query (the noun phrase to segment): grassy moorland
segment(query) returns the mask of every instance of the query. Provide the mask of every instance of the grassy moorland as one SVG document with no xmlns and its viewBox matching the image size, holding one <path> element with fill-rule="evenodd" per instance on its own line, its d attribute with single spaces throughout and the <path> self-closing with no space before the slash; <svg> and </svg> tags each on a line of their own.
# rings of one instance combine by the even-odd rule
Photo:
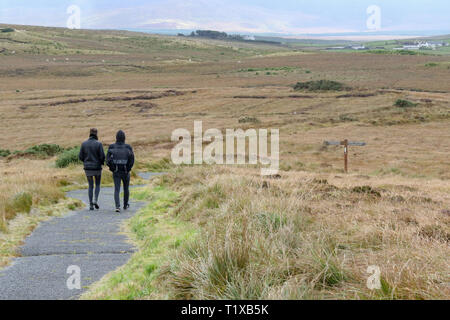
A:
<svg viewBox="0 0 450 320">
<path fill-rule="evenodd" d="M 123 267 L 103 279 L 87 293 L 86 298 L 263 298 L 286 299 L 319 298 L 404 299 L 448 298 L 450 215 L 450 87 L 449 58 L 443 55 L 398 55 L 351 52 L 325 52 L 294 47 L 161 36 L 128 32 L 72 30 L 52 28 L 13 26 L 15 32 L 0 33 L 0 236 L 2 263 L 15 254 L 13 249 L 41 219 L 76 206 L 64 199 L 64 190 L 86 186 L 81 167 L 76 161 L 61 169 L 55 163 L 84 139 L 90 127 L 97 127 L 104 145 L 112 144 L 117 129 L 124 129 L 138 157 L 138 170 L 170 171 L 168 175 L 157 179 L 134 196 L 150 201 L 149 206 L 123 227 L 141 250 Z M 280 179 L 261 178 L 257 168 L 228 166 L 193 166 L 173 167 L 167 159 L 174 144 L 169 137 L 175 128 L 193 129 L 193 120 L 203 120 L 203 128 L 280 128 Z M 346 139 L 368 142 L 366 147 L 350 147 L 350 174 L 343 174 L 342 147 L 323 146 L 323 140 Z M 382 290 L 370 291 L 366 286 L 368 265 L 379 265 L 382 276 Z M 319 80 L 337 81 L 343 86 L 317 91 L 314 85 L 294 85 Z M 62 149 L 55 153 L 36 152 L 42 144 L 57 145 Z M 239 123 L 243 116 L 257 121 Z"/>
<path fill-rule="evenodd" d="M 449 235 L 445 230 L 449 219 L 440 210 L 448 195 L 448 186 L 440 181 L 433 181 L 433 199 L 422 192 L 420 181 L 390 176 L 375 179 L 322 175 L 306 172 L 284 174 L 282 179 L 261 179 L 258 171 L 253 169 L 207 168 L 194 168 L 187 170 L 176 170 L 154 182 L 147 188 L 136 193 L 137 197 L 151 199 L 151 204 L 128 223 L 125 228 L 141 249 L 128 264 L 103 279 L 83 298 L 120 299 L 356 299 L 427 299 L 448 297 L 448 263 L 447 259 Z M 367 266 L 372 264 L 379 265 L 382 270 L 382 289 L 373 291 L 366 288 Z"/>
</svg>

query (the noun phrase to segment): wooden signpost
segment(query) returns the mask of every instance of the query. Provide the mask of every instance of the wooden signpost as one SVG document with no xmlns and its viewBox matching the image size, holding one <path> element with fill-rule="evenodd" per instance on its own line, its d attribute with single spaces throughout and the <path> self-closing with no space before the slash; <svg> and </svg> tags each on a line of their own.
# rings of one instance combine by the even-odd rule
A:
<svg viewBox="0 0 450 320">
<path fill-rule="evenodd" d="M 344 167 L 345 173 L 348 173 L 348 147 L 351 146 L 364 146 L 367 144 L 364 142 L 356 142 L 348 141 L 346 138 L 345 140 L 338 142 L 340 141 L 325 141 L 324 144 L 327 145 L 340 145 L 344 146 Z"/>
</svg>

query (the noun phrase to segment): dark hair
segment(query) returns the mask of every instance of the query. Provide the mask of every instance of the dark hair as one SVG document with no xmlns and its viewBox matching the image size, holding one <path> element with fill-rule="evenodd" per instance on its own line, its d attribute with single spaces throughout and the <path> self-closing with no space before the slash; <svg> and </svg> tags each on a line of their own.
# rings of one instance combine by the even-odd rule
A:
<svg viewBox="0 0 450 320">
<path fill-rule="evenodd" d="M 95 128 L 91 128 L 90 131 L 90 136 L 97 136 L 98 134 L 98 130 Z"/>
</svg>

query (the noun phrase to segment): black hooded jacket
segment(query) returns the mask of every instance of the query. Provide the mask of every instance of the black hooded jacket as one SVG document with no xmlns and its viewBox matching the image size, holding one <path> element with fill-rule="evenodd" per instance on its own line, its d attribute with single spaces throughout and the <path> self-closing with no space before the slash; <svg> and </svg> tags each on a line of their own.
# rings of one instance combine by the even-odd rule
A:
<svg viewBox="0 0 450 320">
<path fill-rule="evenodd" d="M 103 146 L 101 142 L 99 142 L 97 136 L 91 135 L 88 140 L 82 143 L 79 154 L 79 160 L 83 162 L 85 170 L 101 170 L 103 165 L 105 161 L 105 156 Z"/>
<path fill-rule="evenodd" d="M 125 140 L 126 138 L 125 133 L 121 130 L 119 130 L 116 135 L 116 143 L 110 145 L 107 154 L 107 164 L 110 169 L 110 171 L 115 172 L 130 172 L 134 165 L 135 158 L 134 157 L 134 153 L 132 148 L 129 144 L 125 144 Z M 113 163 L 113 159 L 118 157 L 114 155 L 119 153 L 119 151 L 124 149 L 127 150 L 127 157 L 125 165 L 118 165 Z"/>
</svg>

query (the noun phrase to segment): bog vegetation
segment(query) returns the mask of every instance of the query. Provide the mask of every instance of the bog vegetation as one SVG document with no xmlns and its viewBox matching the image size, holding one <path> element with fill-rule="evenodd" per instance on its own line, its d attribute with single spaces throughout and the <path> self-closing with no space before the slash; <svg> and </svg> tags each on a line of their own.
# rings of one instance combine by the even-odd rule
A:
<svg viewBox="0 0 450 320">
<path fill-rule="evenodd" d="M 78 157 L 80 151 L 80 147 L 75 147 L 67 149 L 59 155 L 55 162 L 56 167 L 61 168 L 65 168 L 72 164 L 81 164 L 81 163 Z"/>
<path fill-rule="evenodd" d="M 295 173 L 278 180 L 260 178 L 256 170 L 221 168 L 189 168 L 189 170 L 175 170 L 153 182 L 149 188 L 133 192 L 135 197 L 151 200 L 151 204 L 128 223 L 129 234 L 138 241 L 141 249 L 126 266 L 111 274 L 93 288 L 84 298 L 119 299 L 340 299 L 427 299 L 441 298 L 448 295 L 446 257 L 450 233 L 444 226 L 449 218 L 440 212 L 440 202 L 446 195 L 440 191 L 428 199 L 413 185 L 398 187 L 407 180 L 389 177 L 373 181 L 375 186 L 363 185 L 356 176 L 345 180 L 340 178 L 318 179 L 316 174 Z M 381 290 L 369 290 L 366 285 L 367 276 L 366 269 L 368 262 L 382 267 Z"/>
<path fill-rule="evenodd" d="M 135 197 L 149 202 L 148 206 L 129 222 L 127 232 L 140 249 L 125 267 L 104 278 L 85 297 L 154 298 L 293 299 L 306 298 L 413 299 L 450 298 L 448 279 L 450 188 L 450 101 L 447 47 L 428 53 L 413 54 L 398 52 L 339 52 L 321 51 L 328 43 L 280 44 L 201 37 L 171 37 L 121 31 L 98 31 L 18 26 L 2 26 L 16 31 L 0 33 L 0 121 L 0 265 L 6 264 L 24 237 L 43 219 L 77 205 L 64 198 L 64 190 L 87 187 L 77 147 L 86 139 L 90 128 L 97 127 L 104 146 L 114 142 L 116 130 L 123 129 L 135 150 L 138 170 L 170 172 L 143 189 L 135 191 Z M 258 168 L 227 166 L 172 166 L 170 154 L 175 142 L 171 140 L 172 130 L 179 128 L 191 129 L 196 120 L 203 120 L 203 129 L 276 128 L 280 130 L 280 170 L 278 179 L 261 178 Z M 343 174 L 343 147 L 323 145 L 324 140 L 346 140 L 367 142 L 366 148 L 349 148 L 349 174 Z M 368 265 L 379 265 L 383 289 L 372 291 L 366 287 Z M 110 185 L 112 178 L 105 169 L 103 182 Z"/>
<path fill-rule="evenodd" d="M 294 86 L 294 90 L 320 91 L 335 91 L 350 90 L 350 88 L 341 83 L 336 81 L 326 80 L 317 80 L 315 81 L 299 82 Z"/>
</svg>

